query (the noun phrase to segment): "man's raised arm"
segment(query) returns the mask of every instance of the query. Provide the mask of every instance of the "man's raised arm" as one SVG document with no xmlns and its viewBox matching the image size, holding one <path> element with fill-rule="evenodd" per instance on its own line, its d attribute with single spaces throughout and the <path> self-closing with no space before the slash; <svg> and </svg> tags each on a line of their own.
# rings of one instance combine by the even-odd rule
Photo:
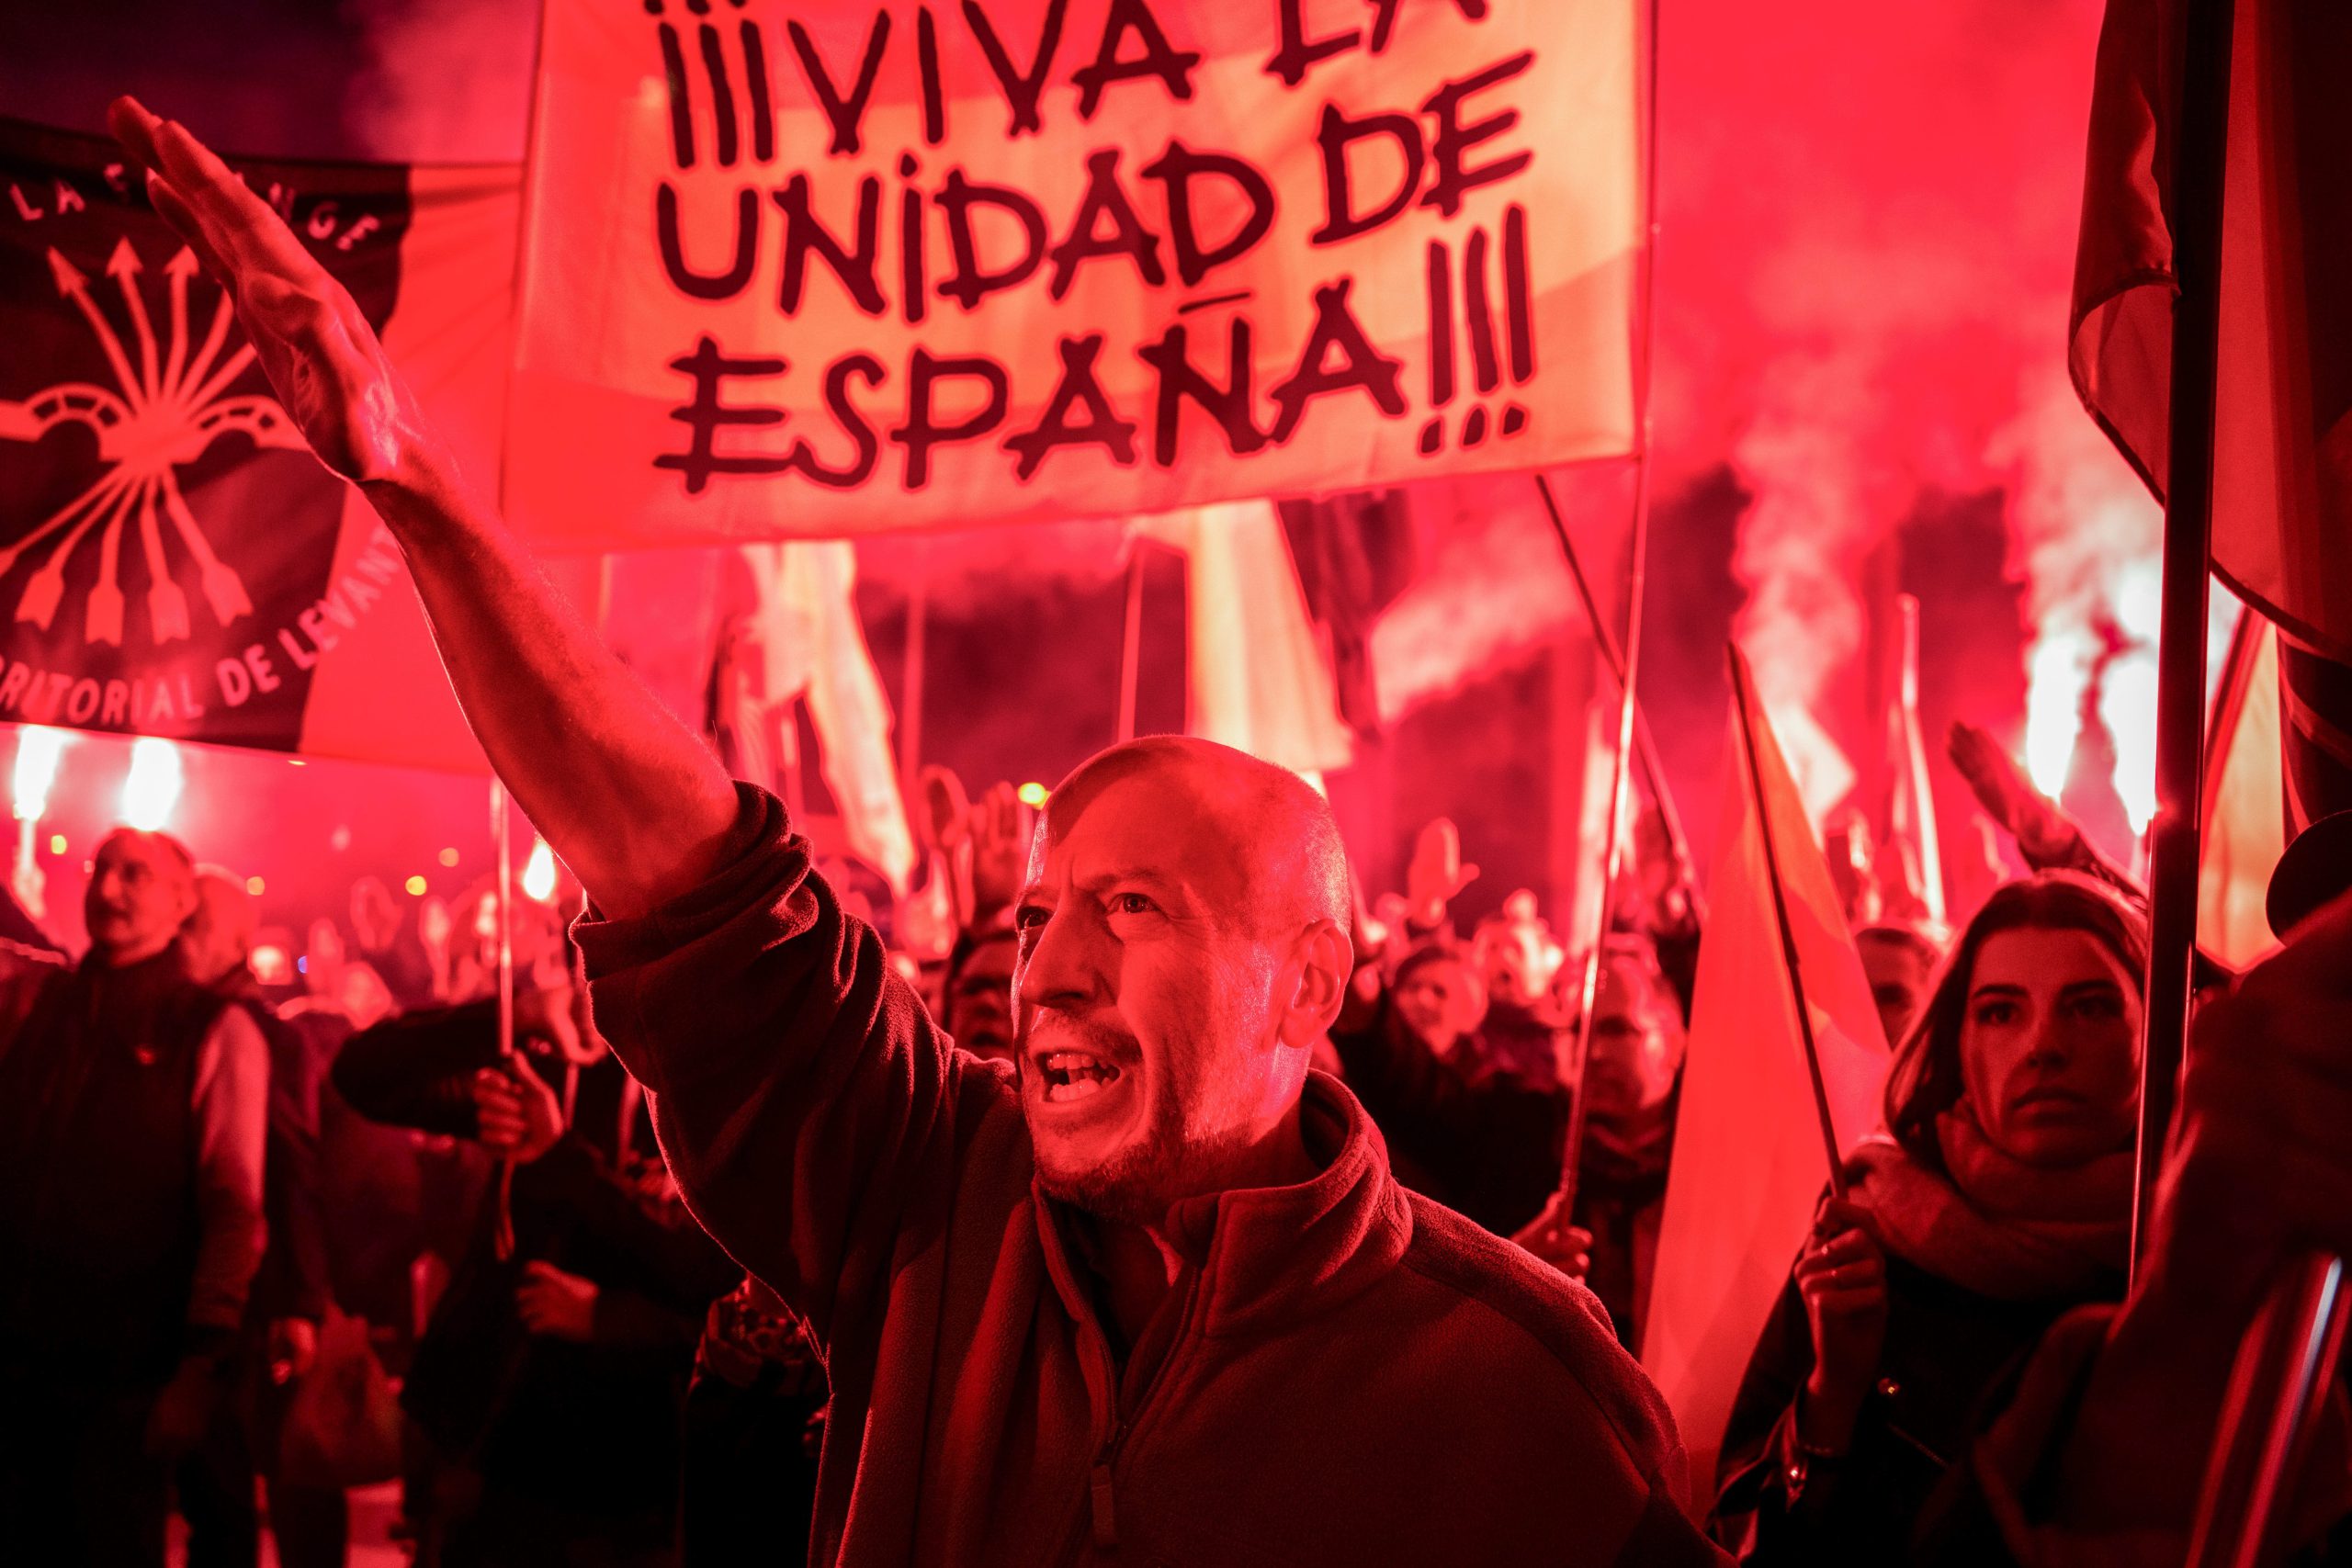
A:
<svg viewBox="0 0 2352 1568">
<path fill-rule="evenodd" d="M 492 764 L 537 828 L 603 908 L 616 917 L 644 913 L 707 876 L 738 811 L 734 787 L 714 759 L 579 619 L 493 512 L 469 491 L 349 294 L 315 262 L 271 209 L 187 130 L 124 97 L 110 108 L 110 125 L 133 161 L 148 171 L 147 190 L 156 209 L 226 288 L 285 410 L 328 468 L 360 486 L 401 546 L 456 694 Z"/>
</svg>

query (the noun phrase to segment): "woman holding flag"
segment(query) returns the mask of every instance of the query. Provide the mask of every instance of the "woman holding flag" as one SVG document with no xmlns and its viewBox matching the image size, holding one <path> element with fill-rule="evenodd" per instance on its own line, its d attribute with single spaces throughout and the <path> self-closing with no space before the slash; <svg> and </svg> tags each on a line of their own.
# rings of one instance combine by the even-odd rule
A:
<svg viewBox="0 0 2352 1568">
<path fill-rule="evenodd" d="M 2065 1311 L 2087 1302 L 2120 1300 L 2126 1278 L 2132 1200 L 2142 992 L 2148 947 L 2144 917 L 2105 884 L 2061 871 L 2000 887 L 1970 922 L 1939 973 L 1927 1006 L 1899 1045 L 1886 1091 L 1884 1127 L 1855 1151 L 1845 1198 L 1827 1197 L 1739 1389 L 1722 1452 L 1713 1531 L 1747 1562 L 1899 1562 L 1926 1502 L 1968 1450 L 1978 1402 Z"/>
</svg>

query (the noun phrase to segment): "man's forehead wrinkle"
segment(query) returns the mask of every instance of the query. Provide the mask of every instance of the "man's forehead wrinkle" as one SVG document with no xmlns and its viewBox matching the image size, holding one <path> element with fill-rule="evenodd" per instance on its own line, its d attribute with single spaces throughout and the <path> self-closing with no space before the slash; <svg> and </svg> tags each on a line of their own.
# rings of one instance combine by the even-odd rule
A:
<svg viewBox="0 0 2352 1568">
<path fill-rule="evenodd" d="M 1120 837 L 1148 834 L 1159 844 L 1178 846 L 1184 870 L 1207 900 L 1245 924 L 1282 926 L 1322 917 L 1344 919 L 1344 898 L 1336 888 L 1332 865 L 1344 863 L 1326 807 L 1299 776 L 1233 749 L 1191 738 L 1157 736 L 1099 753 L 1067 778 L 1046 805 L 1046 841 L 1057 848 L 1108 806 L 1120 802 Z"/>
</svg>

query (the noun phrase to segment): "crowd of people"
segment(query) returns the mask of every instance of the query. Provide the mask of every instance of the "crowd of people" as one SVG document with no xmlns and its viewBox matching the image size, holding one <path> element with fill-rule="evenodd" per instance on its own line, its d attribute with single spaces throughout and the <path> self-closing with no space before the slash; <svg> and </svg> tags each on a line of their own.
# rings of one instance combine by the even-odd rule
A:
<svg viewBox="0 0 2352 1568">
<path fill-rule="evenodd" d="M 398 1476 L 401 1531 L 422 1564 L 795 1562 L 808 1551 L 831 1401 L 826 1353 L 806 1316 L 745 1270 L 695 1223 L 656 1144 L 646 1094 L 600 1033 L 580 950 L 544 904 L 521 907 L 510 1049 L 501 1046 L 494 922 L 401 919 L 372 880 L 354 888 L 349 923 L 314 922 L 299 986 L 264 987 L 250 966 L 255 911 L 240 875 L 198 862 L 169 835 L 119 829 L 96 852 L 83 960 L 12 942 L 0 1010 L 0 1383 L 8 1537 L 39 1562 L 157 1562 L 175 1500 L 193 1564 L 256 1563 L 264 1520 L 288 1568 L 345 1561 L 347 1486 Z M 1970 760 L 1992 816 L 2036 812 L 2038 872 L 1997 888 L 1948 943 L 1928 925 L 1883 921 L 1883 889 L 1854 887 L 1856 941 L 1896 1055 L 1882 1131 L 1856 1149 L 1757 1346 L 1724 1442 L 1707 1534 L 1745 1562 L 1893 1562 L 1987 1528 L 1983 1483 L 1967 1466 L 1999 1412 L 1990 1402 L 2079 1309 L 2112 1311 L 2125 1298 L 2133 1180 L 2145 913 L 2128 878 L 2085 862 L 2082 836 L 1979 751 Z M 1588 1030 L 1577 1014 L 1582 969 L 1522 891 L 1465 931 L 1452 907 L 1478 874 L 1443 818 L 1418 835 L 1401 891 L 1368 900 L 1350 883 L 1344 994 L 1306 1053 L 1370 1117 L 1397 1180 L 1591 1291 L 1599 1323 L 1635 1351 L 1647 1312 L 1702 929 L 1697 901 L 1650 823 L 1599 959 Z M 894 938 L 880 958 L 963 1052 L 1020 1073 L 1014 984 L 1039 815 L 1001 784 L 973 805 L 949 773 L 924 776 L 923 879 L 905 899 L 842 915 Z M 1562 1162 L 1581 1095 L 1576 1169 Z"/>
<path fill-rule="evenodd" d="M 346 1485 L 397 1475 L 419 1563 L 1103 1562 L 2179 1562 L 2238 1342 L 2277 1270 L 2307 1248 L 2352 1248 L 2352 1064 L 2340 1046 L 2352 953 L 2352 855 L 2302 853 L 2276 957 L 2244 976 L 2208 973 L 2154 1215 L 2132 1266 L 2145 897 L 1973 730 L 1953 755 L 2030 865 L 1946 933 L 1858 883 L 1849 913 L 1894 1056 L 1880 1127 L 1833 1176 L 1742 1381 L 1709 1494 L 1634 1356 L 1647 1321 L 1704 915 L 1678 859 L 1647 829 L 1598 953 L 1571 953 L 1522 891 L 1465 931 L 1452 910 L 1476 874 L 1449 822 L 1419 836 L 1402 890 L 1367 900 L 1326 804 L 1297 776 L 1205 741 L 1152 737 L 1093 757 L 1033 810 L 1001 785 L 975 803 L 944 773 L 923 780 L 918 891 L 893 902 L 849 866 L 821 867 L 773 795 L 736 782 L 563 610 L 495 519 L 467 496 L 346 299 L 190 136 L 124 103 L 116 124 L 163 214 L 231 281 L 292 416 L 401 536 L 457 690 L 495 766 L 578 880 L 580 917 L 526 922 L 509 1021 L 470 918 L 403 923 L 363 890 L 348 933 L 314 930 L 307 995 L 279 1001 L 255 986 L 243 885 L 163 833 L 117 830 L 97 852 L 80 959 L 11 943 L 0 984 L 0 1544 L 31 1562 L 158 1563 L 175 1501 L 193 1562 L 253 1562 L 264 1517 L 286 1564 L 342 1561 Z M 2290 1513 L 2297 1551 L 2327 1561 L 2351 1509 L 2339 1397 Z"/>
</svg>

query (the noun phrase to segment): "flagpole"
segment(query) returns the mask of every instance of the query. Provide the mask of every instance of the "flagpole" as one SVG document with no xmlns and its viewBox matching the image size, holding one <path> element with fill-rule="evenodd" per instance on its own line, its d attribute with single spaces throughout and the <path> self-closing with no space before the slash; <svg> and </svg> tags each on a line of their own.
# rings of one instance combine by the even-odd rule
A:
<svg viewBox="0 0 2352 1568">
<path fill-rule="evenodd" d="M 2150 848 L 2151 932 L 2132 1254 L 2135 1273 L 2146 1251 L 2161 1156 L 2171 1119 L 2189 1016 L 2203 797 L 2203 682 L 2213 481 L 2213 430 L 2218 390 L 2220 290 L 2235 5 L 2233 0 L 2190 0 L 2183 8 L 2177 54 L 2183 67 L 2173 190 L 2175 299 L 2170 372 L 2156 757 L 2159 809 Z M 2196 1568 L 2262 1568 L 2281 1561 L 2291 1543 L 2280 1536 L 2309 1458 L 2319 1408 L 2336 1374 L 2351 1309 L 2342 1258 L 2310 1254 L 2292 1260 L 2268 1290 L 2240 1348 L 2208 1462 L 2188 1560 Z"/>
<path fill-rule="evenodd" d="M 2321 1410 L 2335 1380 L 2352 1305 L 2343 1258 L 2314 1256 L 2295 1259 L 2265 1300 L 2238 1352 L 2222 1416 L 2218 1421 L 2187 1561 L 2194 1568 L 2270 1568 L 2282 1561 L 2294 1543 L 2278 1534 L 2291 1519 L 2292 1495 L 2307 1467 Z"/>
<path fill-rule="evenodd" d="M 1646 787 L 1659 809 L 1661 823 L 1670 852 L 1690 890 L 1693 909 L 1703 919 L 1703 902 L 1700 895 L 1679 808 L 1666 779 L 1645 709 L 1634 705 L 1634 747 Z M 1626 686 L 1626 662 L 1601 612 L 1547 476 L 1539 470 L 1533 479 L 1560 547 L 1574 586 L 1577 590 L 1598 651 L 1621 690 Z M 1636 477 L 1637 490 L 1646 484 L 1646 473 Z M 1646 506 L 1645 497 L 1636 506 Z"/>
<path fill-rule="evenodd" d="M 2233 0 L 2192 0 L 2182 8 L 2182 85 L 2171 212 L 2177 294 L 2173 310 L 2155 732 L 2156 812 L 2150 838 L 2150 949 L 2144 1003 L 2138 1152 L 2131 1258 L 2136 1275 L 2146 1251 L 2160 1164 L 2175 1103 L 2189 1011 L 2200 847 L 2205 669 L 2219 338 L 2220 283 Z"/>
<path fill-rule="evenodd" d="M 1139 537 L 1130 536 L 1123 625 L 1115 741 L 1123 744 L 1136 738 L 1144 574 L 1143 542 Z"/>
<path fill-rule="evenodd" d="M 1650 386 L 1655 338 L 1655 263 L 1657 236 L 1657 38 L 1660 0 L 1649 0 L 1646 9 L 1643 162 L 1643 243 L 1637 261 L 1639 319 L 1632 369 L 1637 443 L 1626 592 L 1627 632 L 1622 659 L 1580 566 L 1546 478 L 1539 469 L 1533 478 L 1562 543 L 1594 637 L 1616 676 L 1620 689 L 1615 747 L 1611 761 L 1604 847 L 1591 937 L 1585 956 L 1575 1024 L 1562 1068 L 1571 1097 L 1555 1208 L 1564 1221 L 1574 1214 L 1589 1100 L 1585 1080 L 1602 954 L 1623 847 L 1623 816 L 1635 735 L 1648 741 L 1636 703 L 1650 513 L 1653 431 Z M 1652 786 L 1680 861 L 1680 838 L 1660 775 L 1652 773 Z M 1655 765 L 1645 744 L 1645 765 Z"/>
<path fill-rule="evenodd" d="M 497 863 L 494 885 L 497 908 L 496 955 L 498 1059 L 511 1070 L 515 1053 L 514 1033 L 515 1010 L 512 916 L 511 814 L 507 794 L 503 783 L 493 776 L 491 787 L 493 835 Z M 495 1219 L 495 1251 L 500 1261 L 510 1259 L 515 1248 L 511 1212 L 514 1165 L 511 1156 L 499 1161 Z"/>
<path fill-rule="evenodd" d="M 1828 1167 L 1832 1194 L 1843 1199 L 1847 1186 L 1807 1002 L 1763 785 L 1751 715 L 1754 702 L 1746 663 L 1736 643 L 1729 645 L 1729 661 L 1735 709 L 1750 800 L 1764 856 L 1778 931 Z"/>
<path fill-rule="evenodd" d="M 903 657 L 901 709 L 898 729 L 900 750 L 899 773 L 905 785 L 911 788 L 921 765 L 922 736 L 927 683 L 927 632 L 930 570 L 928 539 L 915 543 L 916 560 L 913 580 L 910 587 Z"/>
</svg>

